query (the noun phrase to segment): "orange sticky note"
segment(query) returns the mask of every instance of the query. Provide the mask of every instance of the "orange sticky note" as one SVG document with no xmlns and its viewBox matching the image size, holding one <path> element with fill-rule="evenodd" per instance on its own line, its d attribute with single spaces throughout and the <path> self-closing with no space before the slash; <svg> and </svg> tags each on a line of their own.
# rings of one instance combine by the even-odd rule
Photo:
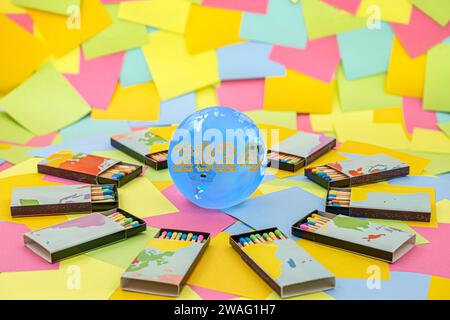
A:
<svg viewBox="0 0 450 320">
<path fill-rule="evenodd" d="M 47 51 L 43 45 L 27 31 L 5 16 L 0 13 L 0 37 L 2 45 L 0 51 L 0 92 L 7 93 L 31 75 L 31 73 L 37 69 L 48 55 Z"/>
<path fill-rule="evenodd" d="M 239 35 L 242 16 L 242 12 L 238 11 L 221 9 L 193 4 L 190 10 L 185 31 L 186 44 L 189 52 L 193 54 L 217 48 L 226 45 L 240 42 Z"/>
<path fill-rule="evenodd" d="M 426 55 L 424 54 L 412 59 L 405 50 L 400 42 L 395 37 L 393 44 L 386 80 L 386 84 L 385 91 L 388 93 L 402 96 L 406 96 L 419 98 L 423 96 L 423 92 L 426 64 Z"/>
<path fill-rule="evenodd" d="M 45 40 L 50 50 L 55 56 L 60 57 L 69 52 L 91 37 L 112 24 L 112 20 L 103 6 L 100 0 L 81 1 L 80 12 L 74 12 L 69 16 L 65 16 L 37 10 L 29 9 L 27 10 Z"/>
<path fill-rule="evenodd" d="M 268 110 L 289 111 L 294 111 L 298 113 L 331 113 L 333 101 L 334 82 L 326 83 L 311 77 L 302 74 L 286 68 L 286 75 L 281 77 L 266 77 L 265 88 L 264 109 Z"/>
<path fill-rule="evenodd" d="M 117 120 L 155 121 L 158 121 L 159 115 L 160 101 L 155 84 L 151 82 L 128 87 L 122 87 L 118 85 L 115 93 L 108 109 L 107 110 L 93 109 L 92 114 L 92 119 Z"/>
</svg>

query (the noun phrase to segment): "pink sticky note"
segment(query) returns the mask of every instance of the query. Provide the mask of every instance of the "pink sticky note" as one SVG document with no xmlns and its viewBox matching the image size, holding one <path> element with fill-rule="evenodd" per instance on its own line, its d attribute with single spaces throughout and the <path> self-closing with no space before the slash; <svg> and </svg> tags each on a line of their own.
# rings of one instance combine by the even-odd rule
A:
<svg viewBox="0 0 450 320">
<path fill-rule="evenodd" d="M 202 5 L 207 6 L 219 8 L 235 10 L 249 12 L 264 14 L 267 12 L 268 2 L 270 0 L 204 0 Z"/>
<path fill-rule="evenodd" d="M 450 278 L 450 257 L 448 245 L 448 239 L 450 232 L 450 224 L 439 224 L 437 229 L 435 228 L 423 228 L 415 227 L 413 228 L 431 242 L 431 243 L 416 246 L 404 256 L 395 263 L 390 266 L 390 270 L 394 271 L 423 273 L 448 278 Z"/>
<path fill-rule="evenodd" d="M 322 2 L 324 2 L 339 9 L 345 10 L 346 11 L 354 15 L 357 11 L 359 7 L 361 0 L 322 0 Z"/>
<path fill-rule="evenodd" d="M 43 180 L 47 181 L 52 182 L 58 183 L 64 185 L 72 185 L 83 184 L 83 182 L 76 181 L 62 178 L 57 177 L 49 175 L 44 175 Z"/>
<path fill-rule="evenodd" d="M 332 36 L 316 40 L 308 41 L 305 49 L 301 49 L 281 46 L 273 46 L 270 56 L 270 59 L 298 72 L 318 79 L 325 82 L 329 82 L 332 80 L 340 60 L 340 54 L 336 36 Z"/>
<path fill-rule="evenodd" d="M 13 165 L 7 162 L 3 162 L 5 163 L 0 164 L 0 172 L 5 170 L 13 166 Z"/>
<path fill-rule="evenodd" d="M 64 75 L 68 80 L 76 89 L 80 94 L 92 107 L 104 110 L 107 109 L 112 99 L 121 70 L 122 64 L 124 57 L 124 53 L 118 53 L 94 59 L 88 60 L 85 59 L 83 53 L 81 53 L 80 66 L 80 70 L 79 74 L 70 74 Z"/>
<path fill-rule="evenodd" d="M 189 287 L 199 295 L 202 299 L 207 300 L 227 300 L 235 298 L 239 297 L 238 296 L 231 294 L 226 293 L 197 286 L 189 285 Z"/>
<path fill-rule="evenodd" d="M 450 23 L 443 27 L 438 24 L 431 18 L 417 8 L 413 7 L 409 25 L 394 23 L 390 23 L 396 35 L 410 56 L 410 57 L 414 58 L 424 53 L 437 44 L 441 42 L 449 36 L 450 36 Z"/>
<path fill-rule="evenodd" d="M 179 209 L 179 213 L 161 215 L 147 218 L 144 219 L 150 226 L 162 228 L 168 228 L 188 230 L 207 232 L 211 233 L 211 238 L 235 222 L 236 220 L 219 210 L 209 209 L 205 209 L 197 206 L 185 198 L 174 185 L 162 190 L 163 195 L 167 198 Z"/>
<path fill-rule="evenodd" d="M 46 270 L 52 270 L 59 269 L 59 263 L 51 264 L 35 254 L 24 246 L 23 241 L 23 234 L 29 231 L 27 227 L 21 224 L 3 221 L 0 221 L 0 272 L 16 272 L 23 271 Z"/>
<path fill-rule="evenodd" d="M 310 115 L 308 114 L 297 114 L 297 129 L 303 132 L 316 133 L 318 133 L 313 131 L 310 119 Z"/>
<path fill-rule="evenodd" d="M 418 99 L 414 98 L 404 97 L 403 100 L 403 112 L 405 123 L 406 128 L 409 133 L 412 134 L 414 128 L 422 128 L 426 129 L 439 130 L 437 123 L 436 113 L 424 110 L 423 111 L 422 104 L 422 99 Z"/>
<path fill-rule="evenodd" d="M 219 104 L 223 106 L 228 106 L 241 111 L 246 111 L 258 109 L 262 109 L 264 101 L 264 86 L 265 82 L 264 79 L 253 79 L 250 80 L 223 81 L 216 91 L 218 96 Z"/>
<path fill-rule="evenodd" d="M 57 132 L 53 132 L 43 136 L 37 136 L 33 138 L 26 144 L 27 146 L 40 147 L 44 147 L 49 145 L 53 142 L 57 135 Z"/>
<path fill-rule="evenodd" d="M 29 15 L 27 14 L 7 14 L 6 16 L 12 20 L 23 28 L 27 30 L 28 32 L 33 33 L 33 21 Z"/>
</svg>

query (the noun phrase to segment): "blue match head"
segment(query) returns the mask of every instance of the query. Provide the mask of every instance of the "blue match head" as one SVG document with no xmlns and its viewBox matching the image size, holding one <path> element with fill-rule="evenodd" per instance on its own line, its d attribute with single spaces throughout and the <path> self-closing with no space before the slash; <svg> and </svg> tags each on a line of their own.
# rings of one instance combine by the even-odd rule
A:
<svg viewBox="0 0 450 320">
<path fill-rule="evenodd" d="M 110 189 L 104 189 L 103 192 L 104 195 L 112 195 L 113 193 L 114 192 Z"/>
<path fill-rule="evenodd" d="M 192 238 L 193 241 L 196 241 L 198 237 L 197 235 L 194 235 Z"/>
<path fill-rule="evenodd" d="M 248 242 L 252 242 L 252 240 L 248 237 L 247 237 L 244 239 Z"/>
<path fill-rule="evenodd" d="M 311 225 L 315 225 L 316 223 L 312 221 L 307 221 L 307 224 Z"/>
<path fill-rule="evenodd" d="M 169 237 L 173 236 L 172 235 L 172 232 L 168 232 L 166 236 Z"/>
<path fill-rule="evenodd" d="M 244 244 L 246 242 L 244 238 L 240 238 L 239 241 L 240 243 Z"/>
<path fill-rule="evenodd" d="M 112 186 L 106 185 L 102 185 L 101 188 L 104 189 L 112 190 Z"/>
<path fill-rule="evenodd" d="M 187 238 L 187 234 L 182 234 L 181 238 L 184 240 Z"/>
</svg>

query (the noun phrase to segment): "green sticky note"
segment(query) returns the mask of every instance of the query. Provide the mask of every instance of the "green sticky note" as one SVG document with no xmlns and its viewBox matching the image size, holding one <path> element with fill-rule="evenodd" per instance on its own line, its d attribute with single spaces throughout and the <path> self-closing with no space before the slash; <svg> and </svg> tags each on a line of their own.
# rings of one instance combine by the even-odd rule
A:
<svg viewBox="0 0 450 320">
<path fill-rule="evenodd" d="M 302 5 L 308 37 L 311 40 L 321 38 L 343 32 L 366 27 L 366 19 L 354 16 L 344 11 L 329 5 L 319 0 L 302 0 Z"/>
<path fill-rule="evenodd" d="M 75 12 L 73 6 L 77 6 L 79 8 L 81 0 L 13 0 L 12 3 L 16 5 L 39 10 L 45 11 L 57 14 L 66 15 L 71 15 Z"/>
<path fill-rule="evenodd" d="M 423 102 L 423 109 L 428 110 L 450 112 L 450 96 L 449 92 L 450 76 L 450 44 L 440 44 L 428 51 L 425 78 Z"/>
<path fill-rule="evenodd" d="M 146 243 L 157 233 L 158 229 L 147 227 L 146 231 L 136 235 L 126 240 L 126 242 L 120 242 L 86 253 L 86 255 L 96 259 L 113 265 L 124 269 L 128 267 L 136 256 L 146 247 Z"/>
<path fill-rule="evenodd" d="M 450 139 L 450 122 L 446 123 L 439 123 L 438 125 L 441 130 L 448 135 Z"/>
<path fill-rule="evenodd" d="M 397 150 L 399 151 L 419 156 L 431 160 L 425 168 L 426 172 L 436 175 L 445 173 L 450 172 L 450 154 L 422 152 L 409 150 Z"/>
<path fill-rule="evenodd" d="M 450 1 L 446 0 L 410 0 L 410 2 L 439 24 L 444 27 L 446 26 L 450 19 Z"/>
<path fill-rule="evenodd" d="M 4 141 L 14 143 L 24 144 L 28 142 L 34 135 L 30 132 L 21 126 L 5 112 L 0 112 L 0 141 Z"/>
<path fill-rule="evenodd" d="M 338 88 L 341 105 L 343 111 L 356 111 L 373 109 L 378 108 L 393 107 L 402 105 L 402 97 L 385 93 L 384 88 L 385 86 L 386 74 L 382 74 L 355 80 L 347 81 L 341 67 L 338 72 Z"/>
<path fill-rule="evenodd" d="M 90 59 L 115 53 L 138 47 L 148 43 L 148 36 L 146 26 L 132 22 L 119 19 L 118 14 L 119 8 L 119 4 L 104 5 L 113 22 L 112 25 L 97 34 L 83 44 L 83 51 L 86 58 Z"/>
<path fill-rule="evenodd" d="M 6 160 L 8 162 L 15 164 L 19 163 L 33 157 L 33 156 L 27 153 L 28 151 L 32 149 L 32 147 L 14 146 L 10 146 L 7 148 L 0 148 L 0 159 Z"/>
<path fill-rule="evenodd" d="M 10 93 L 1 99 L 0 103 L 8 114 L 24 127 L 36 135 L 44 135 L 58 130 L 80 119 L 90 112 L 91 108 L 65 78 L 57 71 L 53 65 L 47 64 L 29 78 Z"/>
</svg>

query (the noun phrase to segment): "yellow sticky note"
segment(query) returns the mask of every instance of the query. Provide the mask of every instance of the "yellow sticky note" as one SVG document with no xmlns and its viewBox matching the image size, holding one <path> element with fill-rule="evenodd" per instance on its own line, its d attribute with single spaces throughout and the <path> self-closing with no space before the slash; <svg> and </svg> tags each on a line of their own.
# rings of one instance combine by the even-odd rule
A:
<svg viewBox="0 0 450 320">
<path fill-rule="evenodd" d="M 0 53 L 0 92 L 6 93 L 14 88 L 27 78 L 43 63 L 44 59 L 48 56 L 48 52 L 40 42 L 24 29 L 5 16 L 0 13 L 0 38 L 3 44 Z"/>
<path fill-rule="evenodd" d="M 376 123 L 393 123 L 404 124 L 403 108 L 401 107 L 388 107 L 390 108 L 377 109 L 373 110 L 373 122 Z"/>
<path fill-rule="evenodd" d="M 373 144 L 396 149 L 408 148 L 409 144 L 409 141 L 401 124 L 381 123 L 355 123 L 354 121 L 346 119 L 342 121 L 338 119 L 335 125 L 336 133 L 339 141 L 344 142 L 348 140 L 354 140 L 365 143 Z"/>
<path fill-rule="evenodd" d="M 450 153 L 450 139 L 446 135 L 446 134 L 441 131 L 415 128 L 411 140 L 410 149 L 413 150 L 436 153 Z"/>
<path fill-rule="evenodd" d="M 427 300 L 449 300 L 450 298 L 450 279 L 436 276 L 432 276 L 430 282 L 430 283 Z"/>
<path fill-rule="evenodd" d="M 30 9 L 27 10 L 39 31 L 45 39 L 51 52 L 57 57 L 65 55 L 85 41 L 110 25 L 112 21 L 100 0 L 92 0 L 88 1 L 81 1 L 80 12 L 69 17 L 38 10 Z"/>
<path fill-rule="evenodd" d="M 404 24 L 408 24 L 410 19 L 412 7 L 411 3 L 407 0 L 362 0 L 356 14 L 358 16 L 367 18 L 372 17 L 372 18 L 376 17 L 382 20 L 386 21 L 399 23 Z"/>
<path fill-rule="evenodd" d="M 12 3 L 12 0 L 0 0 L 0 13 L 15 14 L 25 13 L 27 11 L 21 7 L 17 6 Z"/>
<path fill-rule="evenodd" d="M 188 286 L 184 285 L 179 296 L 175 298 L 175 297 L 166 296 L 143 293 L 134 292 L 130 291 L 125 291 L 118 287 L 115 292 L 110 296 L 109 300 L 202 300 L 202 298 L 192 289 Z"/>
<path fill-rule="evenodd" d="M 264 299 L 273 291 L 242 259 L 239 254 L 232 249 L 229 243 L 230 234 L 223 232 L 212 238 L 209 246 L 188 280 L 188 284 L 194 285 L 210 289 L 255 299 Z M 217 276 L 219 275 L 227 275 L 225 276 Z"/>
<path fill-rule="evenodd" d="M 412 59 L 410 57 L 397 38 L 394 38 L 386 80 L 385 91 L 388 93 L 402 96 L 406 96 L 419 98 L 423 96 L 423 90 L 425 77 L 426 61 L 426 55 L 424 54 Z"/>
<path fill-rule="evenodd" d="M 311 77 L 302 74 L 287 68 L 285 76 L 279 77 L 270 77 L 266 78 L 265 86 L 264 109 L 269 110 L 273 110 L 294 111 L 298 113 L 331 113 L 333 100 L 334 82 L 326 83 Z"/>
<path fill-rule="evenodd" d="M 50 186 L 59 185 L 59 184 L 42 180 L 43 175 L 34 173 L 36 174 L 26 174 L 7 177 L 0 179 L 0 220 L 8 221 L 23 224 L 32 230 L 38 229 L 59 223 L 66 221 L 67 217 L 65 215 L 53 216 L 31 217 L 11 218 L 10 205 L 13 188 L 19 187 Z"/>
<path fill-rule="evenodd" d="M 199 110 L 210 107 L 219 105 L 216 89 L 215 87 L 211 86 L 200 89 L 196 93 L 196 109 Z"/>
<path fill-rule="evenodd" d="M 189 13 L 190 6 L 190 2 L 186 0 L 154 0 L 150 1 L 138 1 L 122 2 L 120 5 L 119 14 L 119 18 L 151 26 L 160 29 L 178 33 L 184 33 Z"/>
<path fill-rule="evenodd" d="M 448 199 L 444 199 L 436 203 L 437 219 L 438 223 L 450 223 L 450 200 Z"/>
<path fill-rule="evenodd" d="M 239 35 L 242 17 L 242 12 L 238 11 L 221 9 L 212 7 L 197 5 L 193 4 L 190 9 L 185 32 L 185 37 L 188 51 L 193 54 L 240 42 Z"/>
<path fill-rule="evenodd" d="M 361 142 L 349 140 L 341 144 L 337 149 L 338 151 L 364 155 L 385 154 L 391 156 L 404 162 L 410 164 L 410 174 L 415 175 L 420 175 L 423 171 L 430 161 L 424 157 L 422 157 L 402 152 L 379 146 Z"/>
<path fill-rule="evenodd" d="M 163 31 L 158 31 L 149 35 L 149 44 L 142 47 L 142 49 L 150 69 L 159 94 L 162 100 L 167 100 L 208 86 L 219 82 L 218 64 L 216 52 L 212 50 L 203 52 L 192 56 L 187 50 L 184 37 L 176 34 Z"/>
<path fill-rule="evenodd" d="M 7 169 L 0 172 L 0 178 L 12 177 L 13 176 L 28 174 L 33 174 L 37 172 L 37 164 L 43 160 L 42 158 L 37 158 L 33 157 L 33 158 L 28 159 L 17 164 Z"/>
<path fill-rule="evenodd" d="M 77 47 L 68 53 L 64 55 L 59 58 L 53 58 L 52 61 L 57 70 L 61 73 L 68 74 L 78 74 L 80 69 L 80 47 Z"/>
<path fill-rule="evenodd" d="M 276 126 L 296 130 L 297 128 L 297 116 L 296 112 L 292 111 L 280 111 L 258 110 L 243 112 L 256 123 L 258 124 L 264 124 Z"/>
<path fill-rule="evenodd" d="M 117 267 L 84 255 L 61 261 L 60 264 L 60 270 L 54 270 L 19 272 L 4 273 L 0 274 L 0 299 L 24 300 L 31 299 L 54 300 L 66 299 L 70 300 L 75 299 L 85 300 L 96 299 L 107 299 L 115 290 L 119 285 L 120 279 L 123 269 Z"/>
<path fill-rule="evenodd" d="M 369 268 L 375 266 L 379 267 L 380 273 L 380 280 L 389 280 L 390 277 L 389 272 L 389 264 L 378 260 L 327 246 L 310 241 L 301 239 L 296 242 L 316 259 L 336 277 L 341 278 L 355 278 L 366 279 L 371 273 Z"/>
<path fill-rule="evenodd" d="M 161 137 L 167 141 L 170 141 L 172 137 L 173 134 L 177 128 L 176 124 L 171 126 L 156 127 L 152 127 L 148 130 L 152 133 Z"/>
<path fill-rule="evenodd" d="M 178 210 L 149 180 L 144 177 L 139 177 L 120 188 L 119 200 L 121 209 L 131 213 L 141 218 L 170 213 L 178 212 Z"/>
<path fill-rule="evenodd" d="M 29 8 L 50 12 L 63 15 L 70 15 L 70 13 L 74 7 L 79 7 L 81 0 L 56 0 L 58 1 L 52 0 L 11 0 L 16 5 Z"/>
<path fill-rule="evenodd" d="M 159 113 L 160 103 L 157 91 L 154 83 L 145 83 L 122 88 L 119 83 L 108 109 L 104 110 L 97 109 L 93 109 L 92 114 L 92 119 L 117 120 L 155 121 L 159 120 Z"/>
</svg>

